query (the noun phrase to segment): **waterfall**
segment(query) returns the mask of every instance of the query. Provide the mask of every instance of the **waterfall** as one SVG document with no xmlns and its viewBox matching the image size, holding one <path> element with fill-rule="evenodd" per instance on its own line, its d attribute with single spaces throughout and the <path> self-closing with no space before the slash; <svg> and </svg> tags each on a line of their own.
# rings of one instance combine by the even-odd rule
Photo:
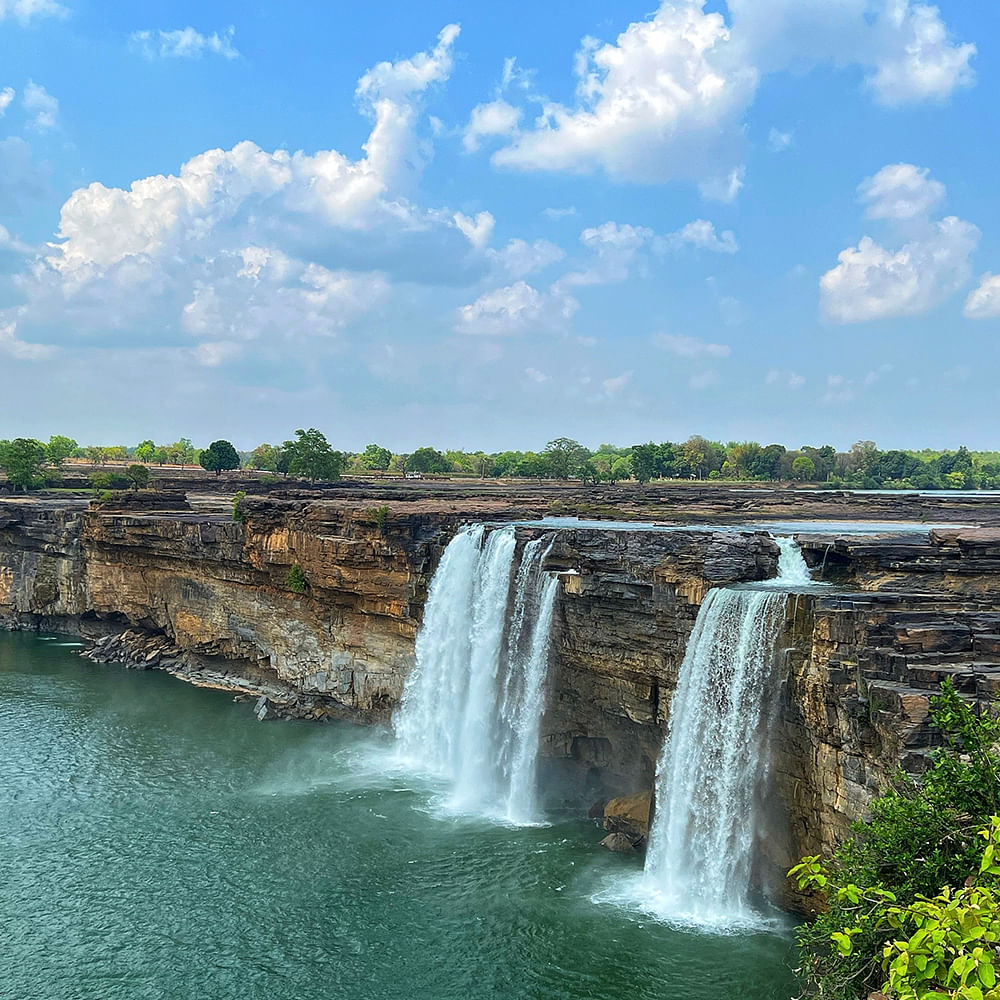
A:
<svg viewBox="0 0 1000 1000">
<path fill-rule="evenodd" d="M 711 589 L 702 604 L 679 671 L 678 684 L 671 706 L 668 736 L 657 769 L 655 814 L 641 887 L 646 905 L 665 917 L 704 924 L 735 925 L 755 917 L 748 900 L 760 785 L 765 769 L 769 723 L 767 707 L 772 698 L 774 645 L 783 619 L 786 590 L 810 584 L 809 570 L 792 538 L 776 538 L 780 552 L 777 578 L 751 586 Z"/>
<path fill-rule="evenodd" d="M 462 529 L 448 545 L 431 582 L 423 623 L 416 640 L 416 659 L 394 722 L 402 757 L 419 768 L 437 774 L 448 782 L 447 808 L 454 812 L 481 814 L 521 825 L 535 821 L 535 770 L 549 648 L 548 643 L 558 579 L 541 568 L 550 543 L 540 538 L 526 543 L 515 574 L 516 539 L 512 525 L 488 531 L 481 524 Z"/>
</svg>

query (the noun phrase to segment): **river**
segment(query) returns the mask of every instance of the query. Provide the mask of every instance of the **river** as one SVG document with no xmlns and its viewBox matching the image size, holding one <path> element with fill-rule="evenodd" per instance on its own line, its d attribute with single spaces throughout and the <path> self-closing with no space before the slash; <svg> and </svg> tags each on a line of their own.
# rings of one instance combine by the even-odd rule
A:
<svg viewBox="0 0 1000 1000">
<path fill-rule="evenodd" d="M 595 900 L 642 863 L 599 850 L 600 830 L 574 817 L 549 816 L 550 825 L 521 828 L 440 815 L 434 808 L 435 789 L 394 767 L 391 735 L 345 724 L 257 723 L 249 708 L 221 692 L 197 689 L 166 676 L 91 664 L 64 638 L 0 633 L 0 997 L 4 1000 L 447 1000 L 787 1000 L 794 992 L 794 949 L 788 928 L 725 936 L 672 926 Z"/>
</svg>

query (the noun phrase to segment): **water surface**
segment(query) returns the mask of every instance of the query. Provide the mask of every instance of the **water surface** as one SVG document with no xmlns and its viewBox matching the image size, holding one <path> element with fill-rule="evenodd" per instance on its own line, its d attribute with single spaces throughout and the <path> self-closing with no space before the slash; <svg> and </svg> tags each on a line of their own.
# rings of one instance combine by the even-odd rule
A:
<svg viewBox="0 0 1000 1000">
<path fill-rule="evenodd" d="M 549 827 L 522 829 L 437 817 L 429 805 L 435 791 L 391 768 L 391 738 L 351 726 L 255 722 L 249 707 L 220 692 L 196 689 L 165 675 L 94 665 L 58 641 L 0 632 L 0 997 L 4 1000 L 451 1000 L 613 1000 L 784 1000 L 793 995 L 793 950 L 787 932 L 716 936 L 678 929 L 592 900 L 642 864 L 598 850 L 599 830 L 577 819 L 553 817 Z"/>
</svg>

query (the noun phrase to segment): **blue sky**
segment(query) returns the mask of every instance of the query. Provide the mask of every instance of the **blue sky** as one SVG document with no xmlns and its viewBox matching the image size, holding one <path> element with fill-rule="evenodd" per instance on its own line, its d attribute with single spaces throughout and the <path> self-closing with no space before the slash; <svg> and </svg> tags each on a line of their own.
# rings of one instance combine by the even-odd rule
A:
<svg viewBox="0 0 1000 1000">
<path fill-rule="evenodd" d="M 392 447 L 537 448 L 558 434 L 596 444 L 706 436 L 845 446 L 862 437 L 886 446 L 999 446 L 1000 220 L 997 172 L 1000 12 L 985 3 L 899 0 L 666 0 L 658 6 L 584 2 L 532 4 L 156 3 L 0 0 L 0 435 L 70 433 L 84 441 L 228 437 L 244 448 L 313 424 L 347 450 L 376 439 Z"/>
</svg>

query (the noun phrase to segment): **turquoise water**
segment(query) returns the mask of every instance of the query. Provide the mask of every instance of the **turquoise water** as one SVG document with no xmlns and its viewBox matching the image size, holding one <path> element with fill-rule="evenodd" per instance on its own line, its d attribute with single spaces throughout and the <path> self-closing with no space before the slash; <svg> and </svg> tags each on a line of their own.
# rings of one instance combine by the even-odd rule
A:
<svg viewBox="0 0 1000 1000">
<path fill-rule="evenodd" d="M 528 998 L 542 1000 L 786 1000 L 794 993 L 793 952 L 788 931 L 724 937 L 676 929 L 591 900 L 640 864 L 599 850 L 595 826 L 569 818 L 541 828 L 515 829 L 434 816 L 432 789 L 392 768 L 390 737 L 351 726 L 255 722 L 249 706 L 161 675 L 94 665 L 58 641 L 0 632 L 0 997 L 4 1000 L 390 1000 Z"/>
</svg>

